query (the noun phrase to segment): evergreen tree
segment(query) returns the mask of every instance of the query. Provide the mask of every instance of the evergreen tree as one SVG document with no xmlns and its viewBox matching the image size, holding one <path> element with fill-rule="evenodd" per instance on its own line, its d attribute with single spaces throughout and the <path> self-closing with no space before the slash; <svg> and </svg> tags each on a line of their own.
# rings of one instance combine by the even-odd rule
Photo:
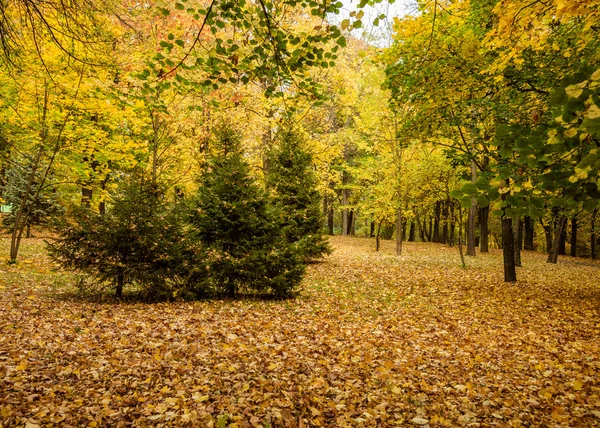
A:
<svg viewBox="0 0 600 428">
<path fill-rule="evenodd" d="M 312 169 L 312 156 L 305 146 L 305 141 L 290 127 L 278 133 L 278 144 L 270 155 L 270 167 L 267 179 L 267 185 L 273 192 L 279 208 L 283 214 L 285 223 L 284 233 L 289 243 L 294 243 L 305 261 L 317 259 L 332 252 L 322 230 L 323 221 L 321 207 L 321 196 L 316 189 L 317 179 Z"/>
<path fill-rule="evenodd" d="M 210 157 L 189 219 L 196 236 L 202 244 L 204 257 L 203 264 L 205 272 L 197 278 L 196 289 L 197 293 L 228 293 L 231 297 L 238 293 L 257 292 L 270 292 L 278 296 L 289 295 L 300 282 L 305 268 L 299 258 L 295 247 L 288 244 L 281 232 L 280 216 L 251 176 L 249 166 L 244 159 L 239 135 L 227 125 L 222 125 L 216 130 L 212 143 L 215 152 Z"/>
<path fill-rule="evenodd" d="M 133 286 L 148 300 L 175 298 L 186 291 L 189 276 L 195 265 L 195 254 L 185 232 L 184 214 L 180 206 L 165 199 L 163 191 L 150 182 L 135 180 L 135 182 L 122 185 L 118 192 L 111 197 L 112 201 L 105 214 L 99 214 L 84 207 L 77 208 L 69 225 L 62 230 L 59 239 L 48 244 L 50 256 L 63 267 L 78 272 L 91 279 L 100 287 L 106 286 L 113 288 L 118 298 L 122 297 L 124 287 L 129 284 Z"/>
<path fill-rule="evenodd" d="M 26 237 L 31 237 L 31 226 L 37 225 L 46 226 L 50 226 L 64 214 L 65 210 L 64 206 L 60 202 L 59 195 L 55 187 L 47 186 L 38 190 L 34 190 L 32 197 L 27 200 L 24 212 L 26 216 L 25 224 L 26 230 Z M 10 229 L 14 226 L 16 215 L 19 209 L 31 172 L 30 160 L 26 160 L 27 164 L 16 163 L 6 172 L 5 185 L 1 190 L 2 194 L 3 204 L 11 206 L 11 210 L 9 214 L 3 218 L 3 225 Z M 39 176 L 33 177 L 32 189 L 38 189 L 39 185 Z M 51 176 L 46 179 L 47 182 L 52 182 Z"/>
</svg>

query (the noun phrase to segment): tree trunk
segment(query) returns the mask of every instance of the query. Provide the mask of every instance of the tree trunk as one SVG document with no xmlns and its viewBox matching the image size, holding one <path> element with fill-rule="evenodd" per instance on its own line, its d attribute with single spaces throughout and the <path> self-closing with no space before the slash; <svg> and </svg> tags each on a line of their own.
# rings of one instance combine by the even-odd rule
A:
<svg viewBox="0 0 600 428">
<path fill-rule="evenodd" d="M 349 219 L 349 228 L 348 235 L 355 236 L 355 231 L 356 229 L 355 224 L 356 226 L 356 221 L 357 213 L 356 213 L 353 208 L 350 212 Z"/>
<path fill-rule="evenodd" d="M 382 223 L 382 221 L 380 221 L 377 226 L 376 239 L 376 251 L 379 252 L 380 248 L 380 234 Z"/>
<path fill-rule="evenodd" d="M 120 299 L 122 298 L 124 282 L 124 274 L 122 273 L 120 273 L 117 278 L 116 293 L 116 298 Z"/>
<path fill-rule="evenodd" d="M 91 203 L 93 195 L 93 190 L 90 183 L 84 183 L 86 184 L 82 185 L 81 192 L 81 205 L 88 208 L 91 207 Z"/>
<path fill-rule="evenodd" d="M 449 236 L 448 223 L 448 202 L 444 200 L 442 208 L 442 223 L 443 221 L 442 232 L 441 243 L 443 244 L 447 244 L 449 239 L 448 234 Z"/>
<path fill-rule="evenodd" d="M 428 242 L 432 242 L 432 229 L 433 221 L 430 217 L 429 222 L 429 226 L 427 236 L 427 240 Z"/>
<path fill-rule="evenodd" d="M 521 240 L 521 227 L 522 221 L 521 223 L 520 217 L 516 217 L 514 222 L 516 226 L 513 230 L 513 235 L 514 239 L 513 244 L 514 248 L 513 248 L 515 260 L 515 266 L 520 267 L 522 266 L 521 257 L 521 248 L 520 244 Z"/>
<path fill-rule="evenodd" d="M 524 250 L 534 250 L 534 223 L 530 217 L 526 215 L 524 223 Z"/>
<path fill-rule="evenodd" d="M 577 219 L 578 218 L 574 217 L 571 220 L 571 237 L 570 244 L 571 248 L 570 250 L 570 254 L 573 258 L 577 256 Z"/>
<path fill-rule="evenodd" d="M 468 217 L 467 248 L 467 256 L 475 256 L 476 239 L 475 234 L 475 227 L 477 208 L 477 203 L 476 198 L 473 197 L 471 200 L 471 205 L 469 209 Z M 472 160 L 470 165 L 471 175 L 472 182 L 475 183 L 477 176 L 477 171 L 475 162 Z"/>
<path fill-rule="evenodd" d="M 409 234 L 408 241 L 411 242 L 415 242 L 415 222 L 413 219 L 410 224 Z"/>
<path fill-rule="evenodd" d="M 334 214 L 333 201 L 333 197 L 330 196 L 329 199 L 330 204 L 329 202 L 327 217 L 327 222 L 328 234 L 332 236 L 334 235 Z"/>
<path fill-rule="evenodd" d="M 485 252 L 485 253 L 489 252 L 489 215 L 490 207 L 489 205 L 485 207 L 481 207 L 479 211 L 480 221 L 480 252 Z"/>
<path fill-rule="evenodd" d="M 505 216 L 502 219 L 502 241 L 503 249 L 504 271 L 504 282 L 517 282 L 515 262 L 514 239 L 512 227 L 512 218 Z"/>
<path fill-rule="evenodd" d="M 462 208 L 459 203 L 458 205 L 459 215 L 459 224 L 458 241 L 458 245 L 459 253 L 461 261 L 462 268 L 466 268 L 465 258 L 464 258 L 462 242 L 462 231 L 463 223 L 462 212 Z"/>
<path fill-rule="evenodd" d="M 342 191 L 342 235 L 345 236 L 348 234 L 349 226 L 349 214 L 347 206 L 349 202 L 349 191 L 346 187 Z M 345 187 L 348 181 L 348 175 L 344 170 L 342 178 L 342 183 Z"/>
<path fill-rule="evenodd" d="M 566 222 L 565 220 L 565 225 L 562 229 L 562 231 L 560 235 L 558 253 L 560 255 L 566 255 Z M 554 235 L 557 236 L 559 235 Z"/>
<path fill-rule="evenodd" d="M 561 239 L 559 237 L 563 234 L 567 220 L 566 216 L 559 216 L 558 220 L 557 220 L 554 232 L 555 239 L 553 241 L 550 252 L 549 251 L 547 262 L 550 263 L 556 264 L 558 259 L 560 243 Z"/>
<path fill-rule="evenodd" d="M 433 231 L 433 236 L 432 240 L 435 244 L 440 242 L 439 230 L 439 226 L 441 213 L 440 214 L 441 208 L 441 203 L 442 202 L 438 201 L 435 204 L 435 213 Z"/>
<path fill-rule="evenodd" d="M 466 255 L 471 256 L 475 256 L 476 239 L 475 232 L 475 226 L 476 214 L 477 210 L 476 199 L 473 198 L 472 203 L 469 209 L 468 214 L 468 219 L 467 242 L 467 250 Z"/>
<path fill-rule="evenodd" d="M 402 209 L 400 206 L 397 210 L 397 214 L 396 237 L 396 255 L 400 256 L 402 254 L 403 228 Z"/>
<path fill-rule="evenodd" d="M 426 226 L 424 222 L 422 223 L 419 221 L 417 222 L 418 226 L 418 230 L 421 241 L 422 242 L 426 242 Z"/>
<path fill-rule="evenodd" d="M 553 231 L 551 226 L 550 225 L 546 225 L 542 223 L 542 226 L 544 230 L 546 242 L 546 250 L 548 254 L 550 253 L 553 245 Z"/>
<path fill-rule="evenodd" d="M 370 233 L 369 237 L 372 238 L 374 237 L 375 233 L 375 222 L 373 221 L 371 221 L 370 226 Z"/>
</svg>

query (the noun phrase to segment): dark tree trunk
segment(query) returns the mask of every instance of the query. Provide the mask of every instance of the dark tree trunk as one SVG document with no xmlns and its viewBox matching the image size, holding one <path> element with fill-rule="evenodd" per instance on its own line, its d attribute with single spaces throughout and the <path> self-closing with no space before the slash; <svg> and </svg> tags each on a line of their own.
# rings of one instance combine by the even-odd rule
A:
<svg viewBox="0 0 600 428">
<path fill-rule="evenodd" d="M 475 249 L 476 245 L 475 228 L 475 220 L 477 208 L 476 201 L 474 197 L 468 213 L 467 241 L 467 248 L 466 255 L 471 256 L 476 256 Z"/>
<path fill-rule="evenodd" d="M 526 215 L 524 222 L 524 250 L 534 250 L 534 223 L 530 217 Z"/>
<path fill-rule="evenodd" d="M 516 227 L 513 228 L 514 242 L 513 241 L 514 249 L 513 249 L 515 256 L 515 266 L 520 267 L 522 266 L 521 257 L 521 244 L 520 246 L 521 238 L 521 228 L 522 222 L 518 216 L 515 220 Z"/>
<path fill-rule="evenodd" d="M 375 234 L 375 223 L 373 220 L 370 224 L 370 238 L 373 238 Z"/>
<path fill-rule="evenodd" d="M 414 242 L 415 240 L 415 221 L 411 221 L 410 225 L 408 241 L 410 242 Z"/>
<path fill-rule="evenodd" d="M 480 224 L 480 252 L 489 252 L 489 212 L 490 208 L 488 204 L 488 206 L 479 208 Z"/>
<path fill-rule="evenodd" d="M 574 217 L 571 220 L 571 227 L 570 254 L 573 258 L 577 256 L 577 219 L 578 218 Z"/>
<path fill-rule="evenodd" d="M 435 214 L 433 230 L 433 237 L 432 239 L 434 243 L 440 243 L 439 228 L 441 212 L 441 202 L 437 201 L 435 205 Z"/>
<path fill-rule="evenodd" d="M 512 219 L 509 217 L 502 217 L 502 243 L 503 249 L 504 271 L 504 282 L 517 282 L 515 261 L 514 240 L 512 225 Z"/>
<path fill-rule="evenodd" d="M 397 210 L 396 229 L 396 255 L 400 256 L 402 253 L 402 249 L 404 229 L 403 214 L 402 209 L 400 206 Z"/>
<path fill-rule="evenodd" d="M 567 218 L 561 215 L 557 220 L 555 228 L 554 233 L 555 238 L 552 244 L 550 252 L 549 251 L 547 262 L 550 263 L 556 264 L 558 259 L 560 244 L 561 239 L 557 238 L 563 234 L 566 224 Z"/>
<path fill-rule="evenodd" d="M 379 252 L 380 248 L 380 234 L 382 222 L 380 221 L 377 226 L 376 239 L 376 251 Z"/>
<path fill-rule="evenodd" d="M 449 239 L 448 236 L 449 232 L 448 227 L 448 202 L 444 200 L 442 208 L 442 219 L 443 223 L 442 232 L 441 243 L 446 244 L 447 244 Z"/>
<path fill-rule="evenodd" d="M 86 184 L 82 186 L 81 191 L 81 205 L 89 208 L 91 206 L 91 202 L 93 195 L 93 191 L 92 187 L 88 184 Z"/>
<path fill-rule="evenodd" d="M 429 222 L 429 226 L 427 236 L 427 240 L 428 242 L 432 242 L 432 231 L 433 221 L 430 217 Z"/>
<path fill-rule="evenodd" d="M 566 223 L 565 221 L 565 225 L 562 229 L 562 231 L 560 235 L 558 253 L 560 255 L 566 255 Z"/>
<path fill-rule="evenodd" d="M 116 298 L 120 299 L 122 298 L 124 282 L 124 274 L 122 273 L 120 273 L 117 278 L 116 293 Z"/>
<path fill-rule="evenodd" d="M 328 234 L 332 236 L 334 235 L 334 211 L 332 201 L 332 197 L 330 197 L 330 203 L 328 208 L 327 219 L 327 224 Z"/>
<path fill-rule="evenodd" d="M 459 222 L 458 241 L 458 245 L 459 253 L 461 261 L 462 268 L 466 268 L 465 258 L 464 258 L 462 242 L 462 233 L 463 221 L 462 212 L 462 208 L 459 203 L 458 205 L 459 217 Z"/>
<path fill-rule="evenodd" d="M 347 229 L 345 235 L 354 235 L 353 231 L 354 219 L 354 210 L 349 210 L 348 214 Z"/>
<path fill-rule="evenodd" d="M 550 225 L 546 225 L 542 223 L 542 226 L 544 230 L 546 242 L 546 249 L 548 254 L 550 253 L 553 245 L 553 231 L 551 226 Z"/>
</svg>

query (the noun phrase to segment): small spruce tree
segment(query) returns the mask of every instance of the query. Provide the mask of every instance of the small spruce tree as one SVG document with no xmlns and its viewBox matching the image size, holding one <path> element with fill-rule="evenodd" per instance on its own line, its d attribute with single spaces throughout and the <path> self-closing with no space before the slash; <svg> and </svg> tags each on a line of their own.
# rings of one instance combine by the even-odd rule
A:
<svg viewBox="0 0 600 428">
<path fill-rule="evenodd" d="M 200 293 L 226 293 L 233 296 L 239 293 L 262 293 L 269 292 L 281 297 L 291 294 L 301 280 L 305 267 L 299 259 L 295 247 L 288 244 L 281 232 L 280 216 L 251 176 L 249 166 L 244 159 L 239 135 L 229 125 L 221 125 L 215 132 L 211 142 L 213 153 L 208 160 L 190 217 L 190 224 L 203 247 L 204 261 L 204 271 L 197 280 L 196 291 Z"/>
<path fill-rule="evenodd" d="M 277 137 L 278 143 L 270 154 L 270 166 L 267 178 L 267 187 L 272 190 L 277 204 L 284 217 L 284 233 L 289 243 L 293 243 L 297 246 L 301 256 L 306 261 L 316 260 L 332 251 L 323 233 L 323 220 L 321 208 L 321 196 L 316 189 L 317 179 L 312 169 L 312 155 L 306 148 L 304 140 L 289 126 L 280 131 Z"/>
<path fill-rule="evenodd" d="M 112 195 L 111 202 L 105 214 L 100 214 L 84 207 L 75 208 L 73 217 L 67 226 L 62 229 L 59 238 L 52 242 L 48 242 L 49 254 L 62 267 L 73 270 L 93 280 L 96 286 L 113 288 L 117 298 L 122 298 L 124 287 L 129 284 L 134 287 L 141 296 L 149 300 L 161 300 L 175 298 L 186 292 L 189 277 L 195 265 L 195 253 L 187 238 L 184 225 L 185 215 L 180 206 L 166 199 L 162 190 L 148 181 L 137 179 L 132 183 L 122 184 L 116 193 Z"/>
</svg>

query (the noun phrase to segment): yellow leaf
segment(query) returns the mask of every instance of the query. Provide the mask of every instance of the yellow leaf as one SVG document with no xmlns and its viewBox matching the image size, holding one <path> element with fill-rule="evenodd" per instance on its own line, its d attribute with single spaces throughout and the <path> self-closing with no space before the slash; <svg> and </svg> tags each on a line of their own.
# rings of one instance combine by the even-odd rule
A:
<svg viewBox="0 0 600 428">
<path fill-rule="evenodd" d="M 567 87 L 566 86 L 565 91 L 568 96 L 573 98 L 577 98 L 583 93 L 583 89 L 579 88 L 578 85 L 571 85 Z"/>
<path fill-rule="evenodd" d="M 590 119 L 595 119 L 600 118 L 600 109 L 596 104 L 592 104 L 588 109 L 586 113 L 585 114 L 586 117 Z"/>
<path fill-rule="evenodd" d="M 21 371 L 25 370 L 26 369 L 28 365 L 26 361 L 22 361 L 16 368 L 16 370 Z"/>
<path fill-rule="evenodd" d="M 573 389 L 576 391 L 581 391 L 583 388 L 583 384 L 581 380 L 578 379 L 574 381 L 573 385 Z"/>
</svg>

